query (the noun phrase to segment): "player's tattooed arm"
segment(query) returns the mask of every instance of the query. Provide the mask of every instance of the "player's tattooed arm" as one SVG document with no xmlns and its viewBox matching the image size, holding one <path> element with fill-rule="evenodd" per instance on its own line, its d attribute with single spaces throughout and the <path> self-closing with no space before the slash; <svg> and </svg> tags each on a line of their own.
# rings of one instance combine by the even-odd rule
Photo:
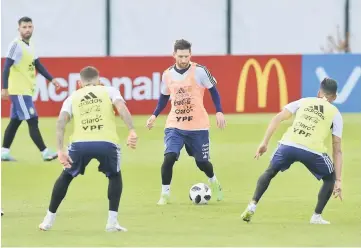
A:
<svg viewBox="0 0 361 248">
<path fill-rule="evenodd" d="M 124 122 L 127 126 L 129 130 L 133 130 L 134 129 L 134 125 L 133 122 L 132 117 L 126 105 L 125 104 L 122 100 L 116 100 L 114 104 L 120 116 Z"/>
<path fill-rule="evenodd" d="M 66 124 L 70 121 L 70 114 L 64 111 L 62 112 L 61 112 L 58 118 L 56 128 L 57 146 L 58 151 L 61 150 L 63 150 L 64 142 L 64 137 Z"/>
<path fill-rule="evenodd" d="M 337 135 L 333 135 L 332 137 L 333 155 L 333 159 L 335 167 L 336 180 L 341 181 L 342 168 L 343 162 L 342 150 L 341 145 L 341 138 L 336 136 Z"/>
</svg>

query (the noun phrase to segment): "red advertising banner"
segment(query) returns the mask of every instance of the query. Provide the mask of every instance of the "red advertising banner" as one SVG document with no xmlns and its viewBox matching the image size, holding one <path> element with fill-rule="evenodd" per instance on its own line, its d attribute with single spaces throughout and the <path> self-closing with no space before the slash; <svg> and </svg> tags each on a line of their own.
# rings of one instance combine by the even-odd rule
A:
<svg viewBox="0 0 361 248">
<path fill-rule="evenodd" d="M 172 57 L 106 57 L 102 58 L 42 58 L 42 62 L 53 76 L 57 78 L 61 85 L 61 89 L 57 90 L 40 75 L 37 75 L 37 89 L 33 98 L 39 116 L 57 116 L 65 99 L 76 89 L 78 80 L 80 79 L 79 72 L 83 67 L 90 65 L 98 68 L 101 75 L 101 82 L 105 85 L 116 87 L 120 90 L 132 114 L 151 114 L 156 106 L 160 93 L 162 72 L 175 62 Z M 207 67 L 218 82 L 217 87 L 220 93 L 223 107 L 225 113 L 258 113 L 277 112 L 288 102 L 301 98 L 301 55 L 296 55 L 284 56 L 194 56 L 192 60 Z M 215 109 L 209 94 L 205 94 L 205 105 L 209 113 L 214 113 Z M 2 99 L 2 117 L 9 117 L 10 102 Z M 170 103 L 164 113 L 169 110 Z"/>
</svg>

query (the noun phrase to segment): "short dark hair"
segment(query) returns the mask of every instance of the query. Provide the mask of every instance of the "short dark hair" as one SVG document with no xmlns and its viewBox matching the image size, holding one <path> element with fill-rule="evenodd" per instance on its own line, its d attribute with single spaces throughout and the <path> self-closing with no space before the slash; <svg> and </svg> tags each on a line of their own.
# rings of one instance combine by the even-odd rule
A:
<svg viewBox="0 0 361 248">
<path fill-rule="evenodd" d="M 80 71 L 80 76 L 82 81 L 90 81 L 99 77 L 99 72 L 96 68 L 91 66 L 88 66 L 84 68 Z"/>
<path fill-rule="evenodd" d="M 331 78 L 324 78 L 322 82 L 321 81 L 320 89 L 327 95 L 336 95 L 337 93 L 338 86 L 337 81 Z"/>
<path fill-rule="evenodd" d="M 29 23 L 27 22 L 32 22 L 32 19 L 29 17 L 26 16 L 21 18 L 18 20 L 18 25 L 21 25 L 22 22 Z"/>
<path fill-rule="evenodd" d="M 191 51 L 191 47 L 192 45 L 189 41 L 182 39 L 178 40 L 176 40 L 174 46 L 174 52 L 176 52 L 178 50 L 187 50 Z"/>
</svg>

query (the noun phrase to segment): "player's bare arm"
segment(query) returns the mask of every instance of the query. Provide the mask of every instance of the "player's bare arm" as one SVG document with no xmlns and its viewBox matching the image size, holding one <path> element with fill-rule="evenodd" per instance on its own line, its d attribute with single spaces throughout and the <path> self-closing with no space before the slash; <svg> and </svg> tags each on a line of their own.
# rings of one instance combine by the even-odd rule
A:
<svg viewBox="0 0 361 248">
<path fill-rule="evenodd" d="M 127 144 L 130 148 L 134 149 L 136 148 L 137 138 L 138 140 L 137 135 L 135 131 L 133 122 L 132 117 L 127 107 L 123 101 L 121 100 L 116 100 L 114 104 L 120 116 L 129 129 L 129 133 L 128 137 Z"/>
<path fill-rule="evenodd" d="M 273 117 L 267 129 L 263 140 L 261 144 L 258 148 L 256 152 L 255 158 L 257 159 L 264 154 L 267 150 L 268 143 L 272 136 L 279 126 L 281 122 L 289 119 L 292 117 L 292 113 L 288 110 L 287 109 L 283 109 L 283 110 Z"/>
<path fill-rule="evenodd" d="M 342 179 L 341 181 L 342 176 L 342 172 L 343 158 L 341 146 L 341 138 L 335 135 L 332 136 L 333 156 L 334 165 L 335 167 L 336 181 L 333 194 L 334 194 L 335 198 L 339 197 L 341 201 L 342 199 Z"/>
<path fill-rule="evenodd" d="M 67 124 L 70 120 L 70 114 L 64 111 L 62 112 L 61 112 L 58 118 L 56 128 L 57 145 L 58 155 L 59 161 L 62 163 L 65 168 L 70 168 L 71 166 L 72 161 L 70 157 L 63 151 L 64 145 L 64 139 L 65 129 Z"/>
</svg>

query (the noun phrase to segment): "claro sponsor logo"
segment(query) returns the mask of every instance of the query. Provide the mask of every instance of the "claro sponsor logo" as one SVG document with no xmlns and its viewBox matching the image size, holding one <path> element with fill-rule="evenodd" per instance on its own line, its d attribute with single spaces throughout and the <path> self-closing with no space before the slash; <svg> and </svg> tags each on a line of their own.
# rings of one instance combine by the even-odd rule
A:
<svg viewBox="0 0 361 248">
<path fill-rule="evenodd" d="M 158 99 L 160 95 L 161 83 L 161 73 L 157 72 L 153 72 L 152 77 L 141 76 L 133 78 L 122 76 L 124 77 L 114 77 L 110 78 L 102 77 L 100 79 L 101 83 L 107 86 L 112 86 L 120 90 L 125 100 L 154 100 Z M 56 78 L 61 85 L 61 89 L 56 91 L 54 84 L 46 84 L 46 79 L 42 76 L 37 74 L 37 87 L 33 99 L 35 101 L 49 101 L 60 102 L 65 100 L 72 92 L 76 90 L 78 81 L 80 80 L 80 73 L 70 73 L 67 78 L 63 78 L 59 77 Z"/>
<path fill-rule="evenodd" d="M 273 58 L 268 61 L 263 70 L 262 69 L 259 63 L 256 59 L 250 58 L 252 59 L 247 60 L 242 69 L 240 75 L 238 86 L 236 105 L 236 112 L 245 112 L 245 104 L 248 74 L 252 66 L 256 76 L 257 86 L 258 108 L 265 108 L 267 105 L 267 94 L 268 86 L 270 78 L 269 78 L 271 70 L 274 66 L 277 72 L 279 88 L 280 93 L 279 94 L 280 109 L 288 103 L 288 95 L 287 84 L 284 70 L 281 64 L 277 59 Z M 271 100 L 276 100 L 275 98 Z"/>
</svg>

